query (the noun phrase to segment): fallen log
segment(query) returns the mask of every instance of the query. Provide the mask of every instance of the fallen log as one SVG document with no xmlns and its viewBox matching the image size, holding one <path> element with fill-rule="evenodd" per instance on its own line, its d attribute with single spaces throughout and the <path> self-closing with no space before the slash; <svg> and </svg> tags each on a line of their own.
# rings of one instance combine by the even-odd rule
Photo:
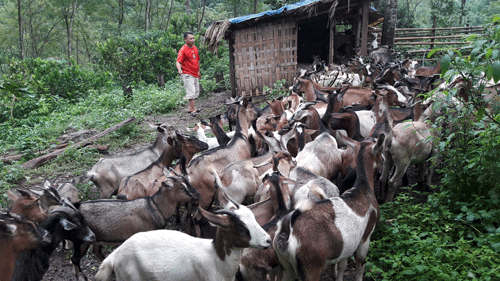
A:
<svg viewBox="0 0 500 281">
<path fill-rule="evenodd" d="M 66 147 L 59 149 L 54 150 L 54 151 L 36 158 L 30 160 L 21 165 L 24 169 L 30 169 L 35 168 L 40 166 L 47 161 L 55 158 L 69 148 L 79 148 L 84 147 L 90 144 L 97 139 L 102 137 L 118 129 L 135 121 L 136 119 L 135 117 L 131 117 L 105 130 L 104 131 L 84 140 L 74 144 L 73 146 Z"/>
</svg>

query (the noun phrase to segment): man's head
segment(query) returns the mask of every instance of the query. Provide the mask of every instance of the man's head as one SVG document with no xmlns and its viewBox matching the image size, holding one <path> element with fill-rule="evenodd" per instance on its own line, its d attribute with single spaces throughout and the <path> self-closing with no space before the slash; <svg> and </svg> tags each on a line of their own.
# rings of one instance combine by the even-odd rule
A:
<svg viewBox="0 0 500 281">
<path fill-rule="evenodd" d="M 190 31 L 188 31 L 184 33 L 184 38 L 185 42 L 188 47 L 192 47 L 194 45 L 195 39 L 193 33 Z"/>
</svg>

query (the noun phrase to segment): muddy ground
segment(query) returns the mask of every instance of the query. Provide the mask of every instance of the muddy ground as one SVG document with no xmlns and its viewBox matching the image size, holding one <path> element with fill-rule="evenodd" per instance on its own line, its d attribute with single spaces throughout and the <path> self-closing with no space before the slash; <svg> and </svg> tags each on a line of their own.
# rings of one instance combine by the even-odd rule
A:
<svg viewBox="0 0 500 281">
<path fill-rule="evenodd" d="M 199 98 L 196 107 L 203 110 L 198 116 L 194 117 L 185 112 L 185 108 L 181 108 L 177 111 L 166 115 L 154 116 L 147 117 L 140 125 L 147 127 L 147 123 L 157 123 L 164 122 L 172 125 L 182 132 L 187 133 L 186 127 L 192 127 L 201 118 L 208 119 L 208 117 L 213 116 L 224 111 L 223 102 L 230 97 L 230 92 L 212 93 L 207 97 Z M 73 268 L 70 262 L 71 250 L 64 250 L 60 245 L 57 250 L 52 254 L 50 262 L 50 268 L 42 280 L 60 280 L 68 281 L 75 280 Z M 93 277 L 99 266 L 100 262 L 93 255 L 90 250 L 82 260 L 81 265 L 84 274 L 92 281 Z M 350 259 L 348 268 L 346 272 L 345 280 L 349 281 L 354 279 L 354 261 Z M 138 150 L 149 145 L 149 143 L 135 144 L 129 148 L 122 152 Z M 322 281 L 333 280 L 328 271 L 323 274 Z M 410 183 L 416 183 L 416 174 L 410 172 Z M 48 180 L 65 181 L 69 178 L 60 177 L 56 179 L 50 179 Z M 262 102 L 264 98 L 254 98 L 255 102 Z M 114 248 L 108 247 L 105 251 L 108 253 Z"/>
</svg>

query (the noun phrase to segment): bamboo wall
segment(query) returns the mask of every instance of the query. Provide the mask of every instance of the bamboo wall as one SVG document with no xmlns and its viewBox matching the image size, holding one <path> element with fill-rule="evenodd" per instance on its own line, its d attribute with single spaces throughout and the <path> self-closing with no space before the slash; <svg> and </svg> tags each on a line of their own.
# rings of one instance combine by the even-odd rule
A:
<svg viewBox="0 0 500 281">
<path fill-rule="evenodd" d="M 244 96 L 259 95 L 262 91 L 264 86 L 271 86 L 278 80 L 284 79 L 291 83 L 296 74 L 297 56 L 297 23 L 284 21 L 263 24 L 249 28 L 236 30 L 234 36 L 234 59 L 236 84 L 239 95 Z"/>
</svg>

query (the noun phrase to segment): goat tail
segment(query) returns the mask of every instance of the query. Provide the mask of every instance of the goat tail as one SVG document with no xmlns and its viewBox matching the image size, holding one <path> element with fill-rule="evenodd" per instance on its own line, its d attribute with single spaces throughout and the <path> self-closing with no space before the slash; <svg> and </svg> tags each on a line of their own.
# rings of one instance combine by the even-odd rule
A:
<svg viewBox="0 0 500 281">
<path fill-rule="evenodd" d="M 103 261 L 99 267 L 98 271 L 95 276 L 94 279 L 96 281 L 105 281 L 109 279 L 110 278 L 113 271 L 113 263 L 111 258 L 109 257 Z"/>
</svg>

